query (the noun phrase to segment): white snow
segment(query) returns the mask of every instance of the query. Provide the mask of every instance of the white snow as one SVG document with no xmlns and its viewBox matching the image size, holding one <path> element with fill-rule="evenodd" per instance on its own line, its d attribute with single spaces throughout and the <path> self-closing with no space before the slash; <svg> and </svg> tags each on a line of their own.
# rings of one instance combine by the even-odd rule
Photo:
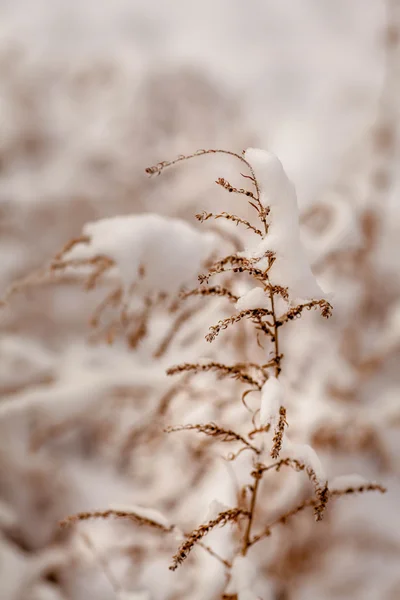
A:
<svg viewBox="0 0 400 600">
<path fill-rule="evenodd" d="M 245 292 L 242 296 L 241 295 L 235 305 L 236 308 L 241 311 L 244 310 L 250 310 L 260 308 L 266 309 L 270 308 L 270 302 L 269 297 L 262 287 L 257 286 Z"/>
<path fill-rule="evenodd" d="M 257 577 L 257 571 L 253 562 L 246 556 L 239 555 L 233 560 L 231 572 L 231 578 L 228 586 L 227 593 L 238 594 L 238 600 L 256 600 L 260 597 L 253 591 Z"/>
<path fill-rule="evenodd" d="M 151 597 L 149 592 L 144 590 L 140 591 L 122 591 L 118 592 L 117 600 L 151 600 Z"/>
<path fill-rule="evenodd" d="M 176 588 L 176 583 L 177 577 L 176 573 L 171 572 L 168 568 L 170 561 L 169 557 L 165 555 L 161 557 L 157 554 L 143 562 L 143 566 L 141 570 L 138 585 L 148 591 L 151 600 L 168 600 L 173 596 L 173 592 Z"/>
<path fill-rule="evenodd" d="M 261 392 L 260 419 L 260 424 L 262 427 L 268 424 L 276 426 L 279 420 L 279 407 L 284 405 L 284 400 L 285 392 L 284 387 L 281 382 L 275 376 L 270 376 L 269 378 L 263 386 Z"/>
<path fill-rule="evenodd" d="M 112 217 L 86 224 L 83 229 L 83 235 L 90 237 L 90 244 L 79 244 L 66 254 L 65 259 L 88 258 L 100 255 L 108 256 L 115 261 L 126 289 L 138 280 L 140 267 L 144 268 L 144 276 L 140 283 L 149 291 L 175 293 L 185 285 L 195 282 L 203 262 L 214 249 L 217 239 L 213 233 L 199 231 L 184 221 L 153 214 L 143 214 Z"/>
<path fill-rule="evenodd" d="M 251 164 L 260 187 L 260 200 L 263 206 L 271 208 L 268 218 L 269 227 L 268 234 L 257 245 L 248 247 L 242 255 L 251 258 L 261 258 L 257 264 L 258 268 L 266 268 L 269 264 L 264 256 L 267 251 L 273 251 L 277 257 L 269 272 L 271 284 L 287 287 L 293 302 L 324 298 L 324 294 L 317 282 L 312 272 L 302 243 L 300 239 L 299 220 L 299 214 L 295 189 L 293 185 L 287 176 L 279 159 L 273 154 L 264 150 L 250 148 L 245 151 L 245 159 Z"/>
</svg>

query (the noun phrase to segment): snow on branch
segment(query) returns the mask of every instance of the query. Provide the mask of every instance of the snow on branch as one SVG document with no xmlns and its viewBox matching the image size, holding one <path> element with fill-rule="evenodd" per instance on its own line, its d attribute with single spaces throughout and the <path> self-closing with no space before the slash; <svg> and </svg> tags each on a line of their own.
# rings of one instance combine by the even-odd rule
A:
<svg viewBox="0 0 400 600">
<path fill-rule="evenodd" d="M 249 259 L 260 259 L 255 265 L 262 269 L 268 265 L 264 256 L 267 251 L 274 251 L 276 259 L 269 270 L 269 277 L 271 284 L 288 288 L 292 303 L 300 300 L 323 299 L 324 295 L 312 272 L 300 237 L 299 222 L 299 214 L 295 189 L 286 174 L 279 159 L 270 152 L 252 148 L 245 150 L 244 157 L 252 166 L 260 188 L 260 201 L 264 208 L 269 208 L 268 232 L 262 240 L 254 245 L 248 247 L 242 255 Z"/>
<path fill-rule="evenodd" d="M 199 231 L 182 220 L 169 218 L 154 214 L 143 214 L 112 217 L 86 224 L 83 229 L 83 241 L 68 248 L 62 257 L 65 266 L 81 261 L 93 260 L 93 257 L 106 257 L 112 260 L 118 269 L 126 290 L 139 279 L 143 287 L 151 292 L 177 293 L 183 286 L 194 282 L 196 276 L 204 262 L 209 257 L 216 245 L 217 239 L 213 233 Z"/>
<path fill-rule="evenodd" d="M 281 382 L 275 376 L 270 376 L 263 386 L 261 392 L 260 419 L 261 428 L 269 424 L 273 426 L 277 426 L 279 421 L 279 413 L 280 407 L 284 405 L 284 388 Z"/>
</svg>

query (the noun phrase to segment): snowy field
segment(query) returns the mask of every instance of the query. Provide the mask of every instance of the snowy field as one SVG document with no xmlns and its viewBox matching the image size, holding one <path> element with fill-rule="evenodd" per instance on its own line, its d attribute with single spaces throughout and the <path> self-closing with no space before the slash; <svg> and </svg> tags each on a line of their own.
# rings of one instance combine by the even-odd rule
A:
<svg viewBox="0 0 400 600">
<path fill-rule="evenodd" d="M 0 599 L 9 600 L 395 600 L 400 597 L 399 553 L 400 299 L 399 246 L 400 0 L 169 0 L 0 0 Z"/>
</svg>

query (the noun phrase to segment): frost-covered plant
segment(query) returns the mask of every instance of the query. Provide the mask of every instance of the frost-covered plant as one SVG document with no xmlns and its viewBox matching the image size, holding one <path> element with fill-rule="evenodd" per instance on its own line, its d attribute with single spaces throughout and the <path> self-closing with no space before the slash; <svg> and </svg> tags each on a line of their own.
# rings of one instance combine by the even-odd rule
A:
<svg viewBox="0 0 400 600">
<path fill-rule="evenodd" d="M 317 521 L 321 520 L 330 499 L 367 490 L 385 491 L 381 486 L 352 477 L 339 478 L 329 485 L 318 456 L 312 447 L 287 435 L 286 429 L 290 420 L 290 386 L 285 378 L 284 355 L 281 349 L 281 331 L 289 322 L 302 316 L 303 311 L 318 308 L 324 317 L 330 317 L 332 308 L 313 275 L 300 240 L 296 194 L 278 159 L 268 152 L 250 148 L 241 155 L 221 150 L 205 150 L 148 168 L 146 173 L 154 175 L 175 164 L 201 155 L 219 153 L 234 156 L 248 169 L 252 190 L 238 188 L 221 178 L 216 182 L 228 191 L 246 196 L 258 220 L 257 225 L 228 212 L 199 214 L 197 218 L 202 222 L 212 219 L 225 219 L 248 228 L 257 241 L 249 244 L 244 251 L 238 251 L 212 263 L 206 274 L 199 276 L 200 286 L 181 292 L 181 297 L 187 301 L 197 296 L 219 296 L 236 305 L 236 313 L 211 326 L 206 337 L 207 342 L 213 342 L 222 332 L 243 321 L 249 322 L 254 329 L 253 340 L 259 345 L 260 362 L 250 362 L 244 357 L 243 361 L 230 364 L 214 360 L 187 361 L 168 368 L 168 375 L 214 372 L 220 379 L 233 378 L 246 385 L 241 401 L 248 414 L 245 433 L 216 422 L 195 422 L 168 427 L 166 432 L 193 431 L 223 443 L 235 444 L 237 449 L 226 457 L 232 462 L 238 486 L 236 504 L 230 507 L 214 501 L 205 521 L 190 532 L 185 532 L 155 511 L 136 506 L 79 513 L 64 520 L 64 525 L 93 518 L 124 517 L 180 538 L 181 542 L 173 557 L 170 569 L 176 571 L 198 544 L 224 567 L 226 578 L 220 590 L 223 598 L 241 600 L 266 599 L 268 583 L 258 570 L 253 548 L 271 534 L 272 527 L 285 523 L 300 512 L 312 506 Z M 108 263 L 100 263 L 97 273 L 117 266 L 122 275 L 129 273 L 128 287 L 141 281 L 149 296 L 155 290 L 159 293 L 175 292 L 188 283 L 190 272 L 182 268 L 182 257 L 179 261 L 174 255 L 187 254 L 190 266 L 197 267 L 188 250 L 196 241 L 197 232 L 186 237 L 186 228 L 176 230 L 175 246 L 157 247 L 154 243 L 166 240 L 162 235 L 163 227 L 151 220 L 128 227 L 126 240 L 132 247 L 132 261 L 125 263 L 115 250 L 120 240 L 113 235 L 96 235 L 94 228 L 85 232 L 85 237 L 61 254 L 72 253 L 61 265 L 64 269 L 79 260 L 82 266 L 107 255 Z M 281 471 L 285 467 L 306 473 L 315 491 L 296 506 L 288 508 L 266 524 L 260 517 L 260 506 L 266 501 L 265 492 L 270 484 L 266 479 L 266 473 Z M 204 538 L 227 524 L 233 525 L 233 537 L 220 552 L 204 543 Z M 246 278 L 246 289 L 238 294 L 237 273 Z M 221 285 L 209 285 L 209 280 L 217 276 L 227 279 Z M 144 236 L 143 226 L 149 228 Z"/>
</svg>

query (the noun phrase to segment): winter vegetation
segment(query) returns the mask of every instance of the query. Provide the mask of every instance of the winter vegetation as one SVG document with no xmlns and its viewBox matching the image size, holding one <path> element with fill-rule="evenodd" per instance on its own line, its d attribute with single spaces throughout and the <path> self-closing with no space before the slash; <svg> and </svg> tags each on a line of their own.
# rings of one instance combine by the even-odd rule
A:
<svg viewBox="0 0 400 600">
<path fill-rule="evenodd" d="M 399 252 L 398 95 L 400 88 L 400 2 L 374 0 L 367 12 L 363 1 L 304 0 L 298 8 L 290 0 L 206 1 L 199 5 L 120 0 L 114 3 L 33 0 L 28 11 L 21 0 L 0 3 L 0 284 L 0 598 L 7 600 L 315 600 L 394 600 L 400 597 L 399 556 L 399 401 L 400 305 Z"/>
</svg>

